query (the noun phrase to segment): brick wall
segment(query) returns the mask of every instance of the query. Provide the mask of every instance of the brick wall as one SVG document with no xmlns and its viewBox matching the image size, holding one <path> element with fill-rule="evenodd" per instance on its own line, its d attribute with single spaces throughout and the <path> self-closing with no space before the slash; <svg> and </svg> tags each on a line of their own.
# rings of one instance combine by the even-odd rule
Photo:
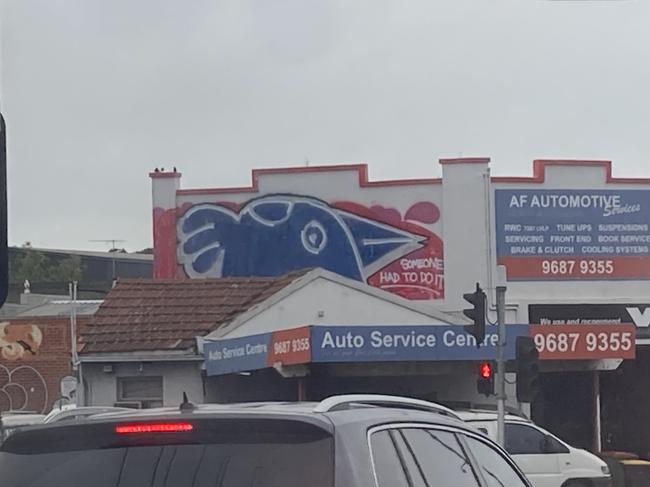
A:
<svg viewBox="0 0 650 487">
<path fill-rule="evenodd" d="M 66 376 L 73 375 L 70 358 L 70 322 L 68 317 L 39 317 L 14 319 L 0 322 L 0 411 L 18 410 L 44 413 L 50 410 L 54 401 L 61 397 L 61 380 Z M 78 326 L 83 326 L 86 318 L 78 318 Z"/>
</svg>

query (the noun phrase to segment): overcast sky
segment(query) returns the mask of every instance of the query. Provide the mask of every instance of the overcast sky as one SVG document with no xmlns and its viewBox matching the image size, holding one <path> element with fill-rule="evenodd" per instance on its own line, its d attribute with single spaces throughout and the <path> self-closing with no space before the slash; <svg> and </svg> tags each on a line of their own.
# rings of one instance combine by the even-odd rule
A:
<svg viewBox="0 0 650 487">
<path fill-rule="evenodd" d="M 616 176 L 650 176 L 650 0 L 599 2 L 531 0 L 188 0 L 1 0 L 1 107 L 8 124 L 10 243 L 29 241 L 40 247 L 108 249 L 90 239 L 126 239 L 129 251 L 151 245 L 151 209 L 149 171 L 157 165 L 182 169 L 184 187 L 248 185 L 251 168 L 325 163 L 368 162 L 372 179 L 439 176 L 438 157 L 491 156 L 493 175 L 530 175 L 533 158 L 557 157 L 613 159 Z"/>
</svg>

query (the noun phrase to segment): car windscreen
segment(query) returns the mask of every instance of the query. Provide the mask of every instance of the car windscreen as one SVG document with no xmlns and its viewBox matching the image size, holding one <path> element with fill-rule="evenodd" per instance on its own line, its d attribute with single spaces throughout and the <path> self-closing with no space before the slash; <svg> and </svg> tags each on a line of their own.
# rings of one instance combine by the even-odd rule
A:
<svg viewBox="0 0 650 487">
<path fill-rule="evenodd" d="M 234 487 L 245 486 L 268 487 L 333 487 L 334 467 L 333 439 L 330 433 L 317 426 L 299 421 L 230 419 L 226 420 L 200 420 L 166 423 L 161 422 L 105 424 L 76 424 L 23 431 L 11 436 L 0 448 L 0 473 L 3 487 L 65 487 L 86 485 L 96 487 Z"/>
</svg>

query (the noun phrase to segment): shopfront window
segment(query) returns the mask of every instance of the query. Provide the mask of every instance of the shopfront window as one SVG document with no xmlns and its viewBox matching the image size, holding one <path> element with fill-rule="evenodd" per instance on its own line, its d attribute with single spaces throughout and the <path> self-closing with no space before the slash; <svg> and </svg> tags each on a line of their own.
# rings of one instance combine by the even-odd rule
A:
<svg viewBox="0 0 650 487">
<path fill-rule="evenodd" d="M 148 408 L 163 407 L 163 379 L 159 376 L 151 377 L 119 377 L 117 380 L 117 393 L 118 403 L 124 403 L 121 405 L 129 405 L 133 407 Z"/>
</svg>

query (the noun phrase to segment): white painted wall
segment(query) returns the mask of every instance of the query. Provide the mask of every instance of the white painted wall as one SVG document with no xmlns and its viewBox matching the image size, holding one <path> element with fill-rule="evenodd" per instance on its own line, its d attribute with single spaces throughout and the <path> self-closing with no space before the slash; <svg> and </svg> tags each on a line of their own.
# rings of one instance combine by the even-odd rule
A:
<svg viewBox="0 0 650 487">
<path fill-rule="evenodd" d="M 347 208 L 350 212 L 363 214 L 374 213 L 376 217 L 404 230 L 419 234 L 433 233 L 438 238 L 431 241 L 431 245 L 422 249 L 422 253 L 412 254 L 414 247 L 402 247 L 395 250 L 393 256 L 386 255 L 365 269 L 367 279 L 382 267 L 388 273 L 383 276 L 383 284 L 374 284 L 401 294 L 423 292 L 430 292 L 438 297 L 444 292 L 442 271 L 444 252 L 439 243 L 442 239 L 442 185 L 440 180 L 401 181 L 370 183 L 365 181 L 365 165 L 333 166 L 329 168 L 296 168 L 275 172 L 262 171 L 253 173 L 259 190 L 255 192 L 244 188 L 227 190 L 221 189 L 201 189 L 177 192 L 176 207 L 182 208 L 203 203 L 234 203 L 241 205 L 255 198 L 279 194 L 305 196 L 317 198 L 339 208 Z M 185 263 L 185 272 L 187 275 L 192 256 L 184 256 L 182 249 L 178 254 L 181 264 Z M 402 253 L 412 255 L 411 266 L 401 262 Z M 427 209 L 423 211 L 414 205 L 427 203 Z M 162 240 L 168 244 L 174 237 L 167 236 Z M 181 234 L 176 236 L 180 242 L 187 237 Z M 158 233 L 167 234 L 168 228 Z M 415 258 L 423 259 L 418 263 Z M 406 276 L 407 271 L 413 272 Z"/>
<path fill-rule="evenodd" d="M 369 325 L 385 324 L 389 325 L 446 324 L 428 315 L 415 311 L 380 298 L 323 278 L 318 278 L 272 306 L 249 319 L 239 327 L 232 329 L 227 327 L 211 335 L 212 339 L 223 336 L 231 338 L 301 326 L 310 324 Z"/>
<path fill-rule="evenodd" d="M 349 201 L 369 206 L 376 205 L 399 209 L 403 214 L 414 203 L 422 201 L 430 201 L 440 206 L 442 202 L 442 184 L 438 183 L 413 185 L 379 186 L 359 187 L 359 172 L 355 169 L 326 172 L 297 173 L 285 174 L 262 174 L 259 178 L 259 193 L 250 192 L 203 194 L 179 195 L 176 203 L 178 208 L 187 203 L 195 204 L 209 202 L 234 202 L 241 203 L 268 194 L 285 193 L 307 195 L 322 199 L 330 203 Z M 440 221 L 433 225 L 426 226 L 437 234 L 441 236 L 442 222 Z"/>
<path fill-rule="evenodd" d="M 140 363 L 114 363 L 112 373 L 103 372 L 103 364 L 82 364 L 83 379 L 86 384 L 86 405 L 105 405 L 112 406 L 117 400 L 117 377 L 147 376 L 163 376 L 163 382 L 164 406 L 173 406 L 181 404 L 183 391 L 187 393 L 190 401 L 197 404 L 204 402 L 203 385 L 200 362 L 170 362 L 166 363 L 144 363 L 141 372 L 139 369 Z"/>
<path fill-rule="evenodd" d="M 176 201 L 176 191 L 180 189 L 181 173 L 175 173 L 172 175 L 165 174 L 165 176 L 156 175 L 152 176 L 152 196 L 153 208 L 157 208 L 170 209 L 175 207 Z"/>
<path fill-rule="evenodd" d="M 451 311 L 461 310 L 469 306 L 463 299 L 462 294 L 474 292 L 477 281 L 485 291 L 491 287 L 489 280 L 490 261 L 489 216 L 489 176 L 488 159 L 483 162 L 451 163 L 443 165 L 443 202 L 442 213 L 445 262 L 445 292 L 444 309 Z"/>
</svg>

